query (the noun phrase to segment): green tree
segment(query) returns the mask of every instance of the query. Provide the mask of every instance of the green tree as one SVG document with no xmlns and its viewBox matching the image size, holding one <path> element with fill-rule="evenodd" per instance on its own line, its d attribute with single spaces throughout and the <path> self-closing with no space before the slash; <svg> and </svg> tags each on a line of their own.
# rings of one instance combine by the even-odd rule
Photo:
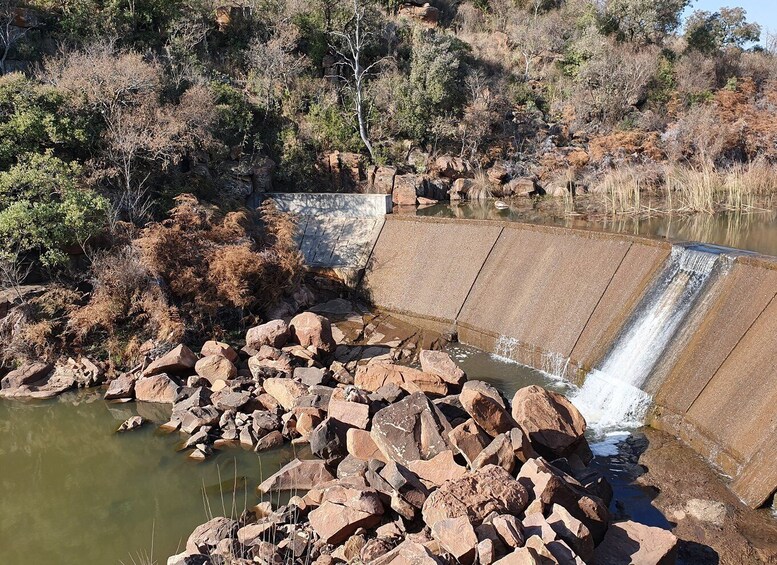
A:
<svg viewBox="0 0 777 565">
<path fill-rule="evenodd" d="M 692 0 L 605 0 L 601 16 L 603 31 L 615 34 L 620 40 L 641 43 L 660 43 L 666 35 L 676 30 L 680 25 L 682 12 L 690 4 Z"/>
<path fill-rule="evenodd" d="M 759 24 L 747 22 L 745 9 L 739 8 L 722 8 L 717 12 L 712 12 L 698 10 L 693 13 L 686 24 L 685 35 L 689 48 L 696 49 L 705 53 L 712 53 L 726 46 L 733 46 L 742 47 L 749 42 L 756 42 L 760 40 L 761 28 Z"/>
<path fill-rule="evenodd" d="M 83 247 L 105 224 L 108 207 L 108 201 L 94 192 L 80 186 L 81 169 L 77 164 L 65 162 L 49 153 L 44 154 L 28 153 L 19 157 L 18 163 L 0 174 L 0 254 L 7 260 L 15 255 L 36 253 L 44 266 L 54 267 L 63 265 L 67 259 L 66 249 L 75 246 Z"/>
</svg>

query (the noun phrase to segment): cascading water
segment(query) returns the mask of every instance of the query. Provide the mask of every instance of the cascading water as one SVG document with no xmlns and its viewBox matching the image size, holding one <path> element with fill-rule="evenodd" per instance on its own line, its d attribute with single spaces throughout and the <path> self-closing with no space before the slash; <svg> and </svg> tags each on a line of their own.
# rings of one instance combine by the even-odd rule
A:
<svg viewBox="0 0 777 565">
<path fill-rule="evenodd" d="M 658 360 L 680 328 L 710 276 L 719 258 L 719 254 L 691 247 L 676 246 L 662 275 L 633 314 L 600 367 L 589 373 L 583 386 L 573 398 L 573 402 L 581 411 L 591 426 L 601 430 L 641 425 L 652 400 L 650 396 L 642 390 Z"/>
</svg>

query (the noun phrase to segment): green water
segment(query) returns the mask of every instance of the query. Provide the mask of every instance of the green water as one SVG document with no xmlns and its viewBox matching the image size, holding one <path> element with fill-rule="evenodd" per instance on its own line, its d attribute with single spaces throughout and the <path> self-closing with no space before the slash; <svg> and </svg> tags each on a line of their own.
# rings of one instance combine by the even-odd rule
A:
<svg viewBox="0 0 777 565">
<path fill-rule="evenodd" d="M 192 530 L 207 519 L 204 485 L 212 515 L 233 515 L 233 491 L 236 495 L 234 505 L 236 514 L 259 501 L 254 493 L 257 484 L 295 456 L 289 447 L 262 454 L 261 463 L 258 454 L 237 449 L 225 451 L 201 464 L 189 461 L 184 454 L 175 452 L 180 435 L 159 435 L 152 424 L 118 436 L 114 431 L 123 420 L 136 413 L 136 404 L 108 405 L 97 392 L 70 394 L 46 402 L 24 403 L 0 400 L 0 564 L 26 565 L 131 564 L 141 554 L 151 554 L 153 530 L 153 556 L 159 564 L 182 547 Z M 162 419 L 170 410 L 156 405 L 138 405 L 141 415 Z M 233 489 L 235 473 L 238 477 L 237 488 Z"/>
</svg>

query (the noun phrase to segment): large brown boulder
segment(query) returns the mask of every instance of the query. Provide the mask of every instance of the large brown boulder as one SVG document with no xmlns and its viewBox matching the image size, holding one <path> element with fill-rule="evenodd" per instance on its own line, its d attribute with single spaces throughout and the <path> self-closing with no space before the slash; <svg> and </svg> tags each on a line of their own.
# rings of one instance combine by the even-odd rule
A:
<svg viewBox="0 0 777 565">
<path fill-rule="evenodd" d="M 139 378 L 135 383 L 135 398 L 139 401 L 161 403 L 173 403 L 179 391 L 180 386 L 166 374 L 157 374 L 152 376 L 144 377 Z"/>
<path fill-rule="evenodd" d="M 250 328 L 246 334 L 246 346 L 255 350 L 259 350 L 262 346 L 267 345 L 276 348 L 281 348 L 286 344 L 290 336 L 289 326 L 284 320 L 278 319 Z"/>
<path fill-rule="evenodd" d="M 200 352 L 203 357 L 211 355 L 220 355 L 228 359 L 235 364 L 238 360 L 238 354 L 231 346 L 225 343 L 213 340 L 209 341 L 206 341 L 203 345 Z"/>
<path fill-rule="evenodd" d="M 586 423 L 584 417 L 570 401 L 560 394 L 546 390 L 538 386 L 528 386 L 517 391 L 512 402 L 512 417 L 529 437 L 535 448 L 549 455 L 563 456 L 569 454 L 583 437 L 586 430 Z"/>
<path fill-rule="evenodd" d="M 583 561 L 589 562 L 593 559 L 594 549 L 594 543 L 590 532 L 586 526 L 579 520 L 572 516 L 566 508 L 557 504 L 551 505 L 551 514 L 547 517 L 547 522 L 557 535 L 557 537 L 567 543 Z"/>
<path fill-rule="evenodd" d="M 385 457 L 372 439 L 370 432 L 362 429 L 354 428 L 349 428 L 346 434 L 346 445 L 348 454 L 361 461 L 368 461 L 375 459 L 386 462 Z"/>
<path fill-rule="evenodd" d="M 415 206 L 417 202 L 417 198 L 421 177 L 417 175 L 408 174 L 398 175 L 394 178 L 393 194 L 392 199 L 395 206 Z"/>
<path fill-rule="evenodd" d="M 263 381 L 263 386 L 267 394 L 272 395 L 287 412 L 293 409 L 298 398 L 302 397 L 308 393 L 308 387 L 301 383 L 288 378 L 268 378 Z"/>
<path fill-rule="evenodd" d="M 492 438 L 481 429 L 472 418 L 455 427 L 449 434 L 449 441 L 456 451 L 462 455 L 470 466 L 483 450 L 491 442 Z"/>
<path fill-rule="evenodd" d="M 124 373 L 113 380 L 109 382 L 107 390 L 104 397 L 106 400 L 129 399 L 133 397 L 136 377 L 136 375 L 129 373 Z"/>
<path fill-rule="evenodd" d="M 181 344 L 163 356 L 154 361 L 144 369 L 143 376 L 150 376 L 164 373 L 175 374 L 188 374 L 193 370 L 197 361 L 196 355 L 186 346 Z"/>
<path fill-rule="evenodd" d="M 237 521 L 224 517 L 216 517 L 201 525 L 196 528 L 189 537 L 186 544 L 186 552 L 191 555 L 195 554 L 210 555 L 219 543 L 223 540 L 235 539 L 238 531 L 239 525 Z"/>
<path fill-rule="evenodd" d="M 459 479 L 467 474 L 467 469 L 455 462 L 452 450 L 443 452 L 428 460 L 418 460 L 409 462 L 407 466 L 409 470 L 416 474 L 423 484 L 430 488 L 441 486 L 446 481 Z"/>
<path fill-rule="evenodd" d="M 440 396 L 447 394 L 447 384 L 437 375 L 409 367 L 388 363 L 372 363 L 357 367 L 354 383 L 357 387 L 373 393 L 385 385 L 393 384 L 401 388 L 409 393 L 422 392 L 429 395 Z"/>
<path fill-rule="evenodd" d="M 292 334 L 300 345 L 304 347 L 312 346 L 320 352 L 327 353 L 333 352 L 336 346 L 332 333 L 331 325 L 328 319 L 312 312 L 304 312 L 294 317 L 289 324 L 289 328 Z"/>
<path fill-rule="evenodd" d="M 631 521 L 612 523 L 604 539 L 597 547 L 594 554 L 594 563 L 604 565 L 675 565 L 677 557 L 677 538 L 669 531 L 660 528 L 647 526 Z"/>
<path fill-rule="evenodd" d="M 302 460 L 296 459 L 286 465 L 259 485 L 258 489 L 261 493 L 265 494 L 277 491 L 290 490 L 307 490 L 332 480 L 335 478 L 327 469 L 323 460 Z"/>
<path fill-rule="evenodd" d="M 309 514 L 309 521 L 312 528 L 326 544 L 338 544 L 344 542 L 360 528 L 369 528 L 375 526 L 379 523 L 384 512 L 384 508 L 377 491 L 370 489 L 359 489 L 336 485 L 325 490 L 323 494 L 323 503 Z"/>
<path fill-rule="evenodd" d="M 457 480 L 446 482 L 429 496 L 423 506 L 422 513 L 426 524 L 433 527 L 435 523 L 441 520 L 463 516 L 467 516 L 474 526 L 478 526 L 491 513 L 519 515 L 526 507 L 530 498 L 525 488 L 501 467 L 490 465 Z"/>
<path fill-rule="evenodd" d="M 435 405 L 423 393 L 414 393 L 404 399 L 377 412 L 373 418 L 371 433 L 371 437 L 388 461 L 395 461 L 406 466 L 409 462 L 421 459 L 428 460 L 449 449 L 448 436 L 451 429 L 446 419 Z"/>
<path fill-rule="evenodd" d="M 512 443 L 508 434 L 500 434 L 487 446 L 484 448 L 471 464 L 471 468 L 474 470 L 490 465 L 497 465 L 505 469 L 508 473 L 512 473 L 515 467 L 516 461 Z"/>
<path fill-rule="evenodd" d="M 221 355 L 209 355 L 199 359 L 195 365 L 195 371 L 197 375 L 205 379 L 212 384 L 219 380 L 225 381 L 233 379 L 237 376 L 237 369 L 233 362 Z"/>
<path fill-rule="evenodd" d="M 446 382 L 453 385 L 458 386 L 462 385 L 466 380 L 466 374 L 453 360 L 447 352 L 430 350 L 422 350 L 419 356 L 422 371 L 436 375 Z"/>
<path fill-rule="evenodd" d="M 33 363 L 26 363 L 19 368 L 10 372 L 0 382 L 0 388 L 6 389 L 9 388 L 18 388 L 22 386 L 29 385 L 41 380 L 52 372 L 54 368 L 51 364 L 38 362 Z"/>
<path fill-rule="evenodd" d="M 355 402 L 335 399 L 333 397 L 328 404 L 328 416 L 351 427 L 359 428 L 363 430 L 367 428 L 370 422 L 369 405 Z"/>
<path fill-rule="evenodd" d="M 468 381 L 464 385 L 459 396 L 462 406 L 477 424 L 492 437 L 508 432 L 515 426 L 515 422 L 508 412 L 503 399 L 494 387 L 482 381 Z"/>
</svg>

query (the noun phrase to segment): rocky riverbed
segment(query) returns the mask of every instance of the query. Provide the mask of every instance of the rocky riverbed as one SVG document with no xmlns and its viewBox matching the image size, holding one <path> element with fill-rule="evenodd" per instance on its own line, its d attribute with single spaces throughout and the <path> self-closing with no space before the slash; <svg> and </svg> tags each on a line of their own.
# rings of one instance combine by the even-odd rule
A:
<svg viewBox="0 0 777 565">
<path fill-rule="evenodd" d="M 334 562 L 587 563 L 672 563 L 690 548 L 665 529 L 639 524 L 611 511 L 612 488 L 595 465 L 585 437 L 586 424 L 579 412 L 560 394 L 533 385 L 520 388 L 509 401 L 490 384 L 469 378 L 441 347 L 445 339 L 399 325 L 339 299 L 289 319 L 272 321 L 248 330 L 240 350 L 219 342 L 206 342 L 197 355 L 183 344 L 161 356 L 151 351 L 144 365 L 107 383 L 106 399 L 115 403 L 139 402 L 172 406 L 172 416 L 160 429 L 181 434 L 183 456 L 202 461 L 217 451 L 240 447 L 258 452 L 289 442 L 316 457 L 293 461 L 257 486 L 263 502 L 231 517 L 216 517 L 194 529 L 182 552 L 169 558 L 168 563 Z M 82 359 L 52 367 L 25 367 L 4 377 L 2 395 L 11 397 L 48 396 L 64 386 L 93 385 L 103 380 L 99 365 Z M 145 421 L 133 416 L 122 427 L 129 433 Z M 709 556 L 698 542 L 694 556 Z"/>
</svg>

